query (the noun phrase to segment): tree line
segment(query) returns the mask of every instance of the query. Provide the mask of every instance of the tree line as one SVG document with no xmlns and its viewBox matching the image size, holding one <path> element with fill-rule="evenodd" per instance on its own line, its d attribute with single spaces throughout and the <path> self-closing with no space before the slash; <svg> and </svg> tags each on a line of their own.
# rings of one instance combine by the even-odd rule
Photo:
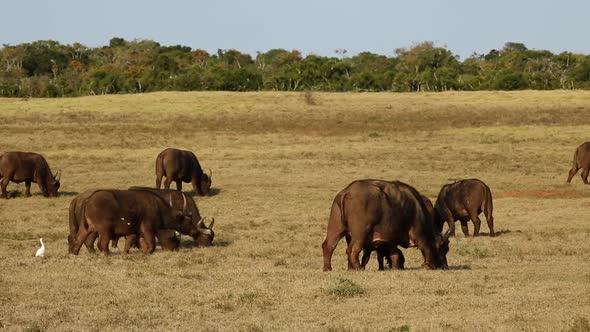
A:
<svg viewBox="0 0 590 332">
<path fill-rule="evenodd" d="M 418 43 L 406 48 L 396 49 L 391 57 L 363 51 L 355 56 L 346 56 L 346 50 L 335 50 L 336 56 L 303 55 L 296 50 L 273 49 L 266 52 L 258 52 L 256 56 L 234 50 L 219 50 L 214 54 L 182 45 L 163 46 L 153 40 L 128 40 L 113 37 L 107 46 L 93 48 L 77 43 L 67 45 L 51 40 L 43 40 L 11 46 L 5 44 L 0 50 L 0 97 L 54 97 L 125 93 L 137 93 L 168 90 L 183 91 L 207 90 L 246 91 L 270 90 L 275 91 L 385 91 L 408 92 L 461 90 L 590 89 L 590 56 L 568 52 L 557 54 L 544 50 L 531 50 L 521 43 L 507 42 L 501 50 L 494 49 L 485 54 L 474 54 L 462 61 L 448 49 L 429 42 Z"/>
</svg>

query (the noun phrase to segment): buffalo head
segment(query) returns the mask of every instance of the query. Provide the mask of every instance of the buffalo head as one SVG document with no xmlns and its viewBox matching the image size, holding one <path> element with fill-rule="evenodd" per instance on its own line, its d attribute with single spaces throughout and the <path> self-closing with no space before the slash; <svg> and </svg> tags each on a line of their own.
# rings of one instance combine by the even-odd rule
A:
<svg viewBox="0 0 590 332">
<path fill-rule="evenodd" d="M 60 185 L 61 172 L 59 170 L 54 174 L 52 174 L 52 176 L 47 178 L 46 189 L 46 193 L 44 193 L 46 197 L 58 197 L 58 192 Z"/>
<path fill-rule="evenodd" d="M 202 247 L 211 246 L 214 239 L 214 233 L 213 229 L 214 221 L 214 217 L 208 226 L 205 225 L 205 218 L 201 218 L 196 224 L 196 232 L 193 233 L 193 237 L 196 245 Z"/>
<path fill-rule="evenodd" d="M 212 172 L 209 168 L 209 175 L 204 172 L 203 172 L 200 183 L 199 184 L 201 193 L 204 195 L 208 195 L 209 192 L 211 187 L 212 181 Z"/>
</svg>

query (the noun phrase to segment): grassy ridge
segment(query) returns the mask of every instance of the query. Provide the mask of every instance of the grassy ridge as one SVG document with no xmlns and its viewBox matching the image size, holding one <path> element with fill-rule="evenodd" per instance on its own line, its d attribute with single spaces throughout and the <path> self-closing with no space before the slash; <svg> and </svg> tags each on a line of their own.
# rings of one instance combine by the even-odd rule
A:
<svg viewBox="0 0 590 332">
<path fill-rule="evenodd" d="M 62 169 L 62 196 L 51 200 L 42 198 L 34 185 L 32 198 L 21 198 L 25 185 L 9 184 L 15 199 L 0 202 L 0 325 L 9 329 L 90 330 L 190 329 L 195 330 L 421 330 L 565 330 L 590 318 L 590 274 L 587 211 L 590 189 L 582 185 L 578 175 L 570 186 L 565 183 L 575 147 L 588 139 L 590 91 L 525 92 L 512 93 L 492 92 L 423 94 L 366 93 L 312 94 L 313 102 L 300 93 L 163 93 L 59 99 L 0 99 L 0 151 L 20 150 L 42 152 L 54 170 Z M 460 235 L 452 241 L 449 256 L 450 271 L 421 271 L 418 250 L 404 250 L 408 271 L 379 273 L 374 259 L 363 273 L 345 272 L 344 240 L 335 251 L 333 273 L 323 273 L 320 248 L 333 195 L 356 178 L 400 179 L 435 200 L 440 186 L 454 178 L 478 177 L 490 185 L 494 198 L 497 238 L 467 239 Z M 157 153 L 169 146 L 194 150 L 205 168 L 211 168 L 217 195 L 196 199 L 203 214 L 216 217 L 216 247 L 203 249 L 189 248 L 187 238 L 180 253 L 157 253 L 147 257 L 135 252 L 129 255 L 67 257 L 67 206 L 75 194 L 94 187 L 115 188 L 155 184 L 154 163 Z M 39 237 L 46 239 L 48 258 L 42 261 L 33 257 Z"/>
</svg>

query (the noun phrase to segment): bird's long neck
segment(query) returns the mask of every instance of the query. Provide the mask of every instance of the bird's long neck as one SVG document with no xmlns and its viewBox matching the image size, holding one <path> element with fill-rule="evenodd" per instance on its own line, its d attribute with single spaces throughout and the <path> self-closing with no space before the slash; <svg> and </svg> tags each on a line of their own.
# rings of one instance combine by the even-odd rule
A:
<svg viewBox="0 0 590 332">
<path fill-rule="evenodd" d="M 44 248 L 44 244 L 42 239 L 40 239 L 41 246 Z"/>
</svg>

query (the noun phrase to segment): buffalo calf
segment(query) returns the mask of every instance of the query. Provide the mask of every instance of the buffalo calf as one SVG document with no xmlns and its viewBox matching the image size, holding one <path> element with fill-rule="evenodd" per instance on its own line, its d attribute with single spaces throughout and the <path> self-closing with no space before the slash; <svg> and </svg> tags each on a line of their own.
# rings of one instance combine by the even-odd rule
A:
<svg viewBox="0 0 590 332">
<path fill-rule="evenodd" d="M 477 179 L 467 179 L 444 185 L 441 189 L 435 204 L 434 217 L 434 222 L 438 231 L 442 231 L 443 226 L 445 222 L 449 224 L 449 228 L 447 232 L 450 236 L 454 236 L 455 232 L 454 222 L 458 220 L 461 222 L 461 227 L 465 236 L 469 235 L 467 223 L 470 219 L 474 224 L 474 237 L 479 235 L 481 223 L 479 215 L 482 211 L 485 215 L 490 232 L 490 236 L 495 236 L 494 229 L 493 207 L 491 190 L 485 183 Z"/>
</svg>

